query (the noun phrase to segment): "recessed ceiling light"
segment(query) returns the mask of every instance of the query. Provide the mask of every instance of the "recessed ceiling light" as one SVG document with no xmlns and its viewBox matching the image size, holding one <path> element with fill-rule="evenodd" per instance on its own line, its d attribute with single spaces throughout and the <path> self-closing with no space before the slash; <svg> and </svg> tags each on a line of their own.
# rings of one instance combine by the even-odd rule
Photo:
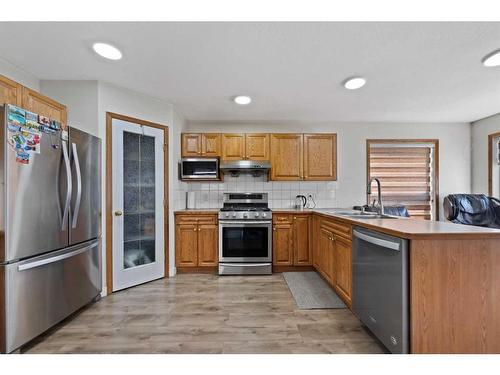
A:
<svg viewBox="0 0 500 375">
<path fill-rule="evenodd" d="M 493 67 L 500 66 L 500 50 L 497 50 L 493 52 L 484 57 L 482 61 L 483 65 L 487 67 Z"/>
<path fill-rule="evenodd" d="M 366 84 L 366 79 L 361 77 L 352 77 L 344 81 L 344 86 L 346 89 L 353 90 L 358 89 L 362 87 Z"/>
<path fill-rule="evenodd" d="M 114 60 L 118 60 L 122 58 L 122 54 L 120 50 L 117 48 L 109 44 L 105 43 L 98 42 L 93 44 L 93 50 L 99 55 L 107 59 Z"/>
<path fill-rule="evenodd" d="M 237 96 L 233 99 L 236 104 L 243 105 L 247 105 L 251 103 L 252 101 L 251 97 L 243 95 L 239 95 L 241 96 Z"/>
</svg>

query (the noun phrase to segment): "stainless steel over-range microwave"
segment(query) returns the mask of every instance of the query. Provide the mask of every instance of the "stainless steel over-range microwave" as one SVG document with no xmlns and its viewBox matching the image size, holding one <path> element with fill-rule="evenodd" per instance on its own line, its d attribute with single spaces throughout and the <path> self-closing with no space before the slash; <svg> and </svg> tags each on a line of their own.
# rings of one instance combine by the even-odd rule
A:
<svg viewBox="0 0 500 375">
<path fill-rule="evenodd" d="M 182 158 L 179 165 L 179 169 L 180 179 L 185 180 L 219 180 L 219 158 Z"/>
</svg>

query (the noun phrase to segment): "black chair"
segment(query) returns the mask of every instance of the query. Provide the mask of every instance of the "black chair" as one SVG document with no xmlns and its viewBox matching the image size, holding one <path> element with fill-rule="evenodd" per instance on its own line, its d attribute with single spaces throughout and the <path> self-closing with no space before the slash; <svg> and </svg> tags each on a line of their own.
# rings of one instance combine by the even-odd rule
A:
<svg viewBox="0 0 500 375">
<path fill-rule="evenodd" d="M 495 228 L 500 228 L 500 200 L 481 194 L 452 194 L 445 197 L 443 203 L 444 211 L 444 215 L 446 219 L 454 223 L 477 226 Z"/>
</svg>

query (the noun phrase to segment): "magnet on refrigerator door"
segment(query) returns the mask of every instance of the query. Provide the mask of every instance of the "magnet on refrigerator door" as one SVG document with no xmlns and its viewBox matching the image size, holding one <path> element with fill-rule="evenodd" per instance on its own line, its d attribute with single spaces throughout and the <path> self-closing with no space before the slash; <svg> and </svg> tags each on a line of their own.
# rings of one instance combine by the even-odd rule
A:
<svg viewBox="0 0 500 375">
<path fill-rule="evenodd" d="M 22 151 L 17 151 L 16 154 L 16 162 L 26 165 L 29 164 L 30 154 Z"/>
</svg>

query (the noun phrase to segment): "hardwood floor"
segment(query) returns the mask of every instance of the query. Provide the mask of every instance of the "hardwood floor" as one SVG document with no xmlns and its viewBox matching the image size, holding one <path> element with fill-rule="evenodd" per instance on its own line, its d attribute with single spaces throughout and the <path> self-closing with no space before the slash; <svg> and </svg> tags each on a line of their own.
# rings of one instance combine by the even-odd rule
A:
<svg viewBox="0 0 500 375">
<path fill-rule="evenodd" d="M 181 274 L 173 278 L 159 280 L 113 294 L 88 307 L 37 339 L 21 352 L 26 353 L 298 353 L 384 353 L 382 347 L 363 327 L 348 309 L 320 310 L 298 310 L 289 290 L 281 274 L 266 276 L 241 276 L 222 277 L 204 274 Z"/>
</svg>

